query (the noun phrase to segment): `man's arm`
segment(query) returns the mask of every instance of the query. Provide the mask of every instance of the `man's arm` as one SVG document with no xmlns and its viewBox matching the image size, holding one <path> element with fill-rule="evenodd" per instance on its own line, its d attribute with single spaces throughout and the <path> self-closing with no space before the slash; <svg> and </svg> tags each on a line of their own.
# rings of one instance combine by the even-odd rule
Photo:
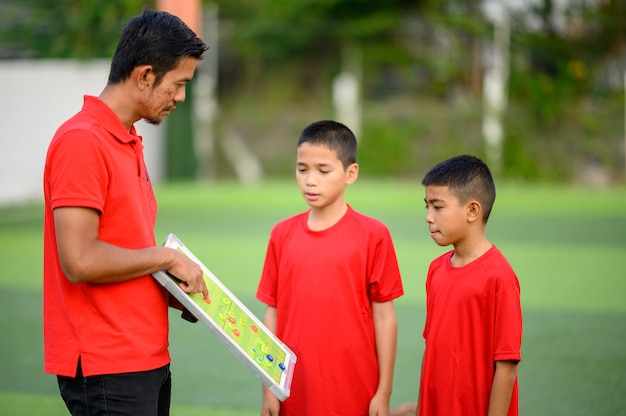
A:
<svg viewBox="0 0 626 416">
<path fill-rule="evenodd" d="M 396 354 L 397 340 L 397 321 L 393 301 L 380 303 L 376 302 L 372 302 L 373 319 L 375 331 L 376 342 L 379 371 L 379 381 L 378 388 L 373 398 L 370 403 L 369 412 L 370 416 L 385 416 L 389 415 L 389 411 L 390 399 L 392 391 L 393 377 Z"/>
<path fill-rule="evenodd" d="M 111 283 L 120 282 L 151 274 L 160 270 L 166 270 L 181 281 L 180 286 L 186 293 L 203 293 L 204 297 L 208 295 L 201 267 L 183 254 L 169 248 L 161 247 L 153 247 L 141 249 L 126 249 L 98 240 L 99 217 L 98 212 L 90 208 L 74 207 L 62 207 L 54 210 L 54 219 L 59 259 L 63 272 L 72 283 Z"/>
<path fill-rule="evenodd" d="M 495 372 L 490 395 L 488 416 L 506 416 L 510 406 L 510 402 L 517 375 L 517 361 L 495 361 Z"/>
<path fill-rule="evenodd" d="M 278 416 L 280 408 L 280 400 L 270 391 L 268 387 L 263 384 L 263 398 L 262 403 L 261 416 Z M 264 324 L 272 333 L 276 334 L 277 324 L 277 309 L 274 307 L 268 306 L 264 316 Z"/>
</svg>

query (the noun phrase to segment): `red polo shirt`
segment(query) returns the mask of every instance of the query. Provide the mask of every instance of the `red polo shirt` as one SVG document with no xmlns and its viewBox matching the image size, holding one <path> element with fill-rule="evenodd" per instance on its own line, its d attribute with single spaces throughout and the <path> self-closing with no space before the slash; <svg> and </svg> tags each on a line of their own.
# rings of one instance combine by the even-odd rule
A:
<svg viewBox="0 0 626 416">
<path fill-rule="evenodd" d="M 129 132 L 113 111 L 96 97 L 85 96 L 83 109 L 59 128 L 49 145 L 44 172 L 44 302 L 43 306 L 44 330 L 44 370 L 49 373 L 67 376 L 75 376 L 77 363 L 80 356 L 84 375 L 109 374 L 150 370 L 169 364 L 168 341 L 167 292 L 149 275 L 121 283 L 109 284 L 71 283 L 62 272 L 57 252 L 53 212 L 54 208 L 71 206 L 92 208 L 100 213 L 98 236 L 100 240 L 125 248 L 143 248 L 155 246 L 154 227 L 156 219 L 157 206 L 149 176 L 144 162 L 142 141 L 133 127 Z"/>
</svg>

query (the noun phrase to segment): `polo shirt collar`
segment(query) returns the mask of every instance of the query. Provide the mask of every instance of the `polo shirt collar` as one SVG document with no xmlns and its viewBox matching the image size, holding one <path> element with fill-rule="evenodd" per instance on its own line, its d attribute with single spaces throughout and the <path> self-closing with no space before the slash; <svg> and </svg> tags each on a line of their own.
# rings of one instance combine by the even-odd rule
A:
<svg viewBox="0 0 626 416">
<path fill-rule="evenodd" d="M 137 141 L 141 143 L 141 137 L 137 135 L 134 125 L 131 128 L 129 132 L 123 123 L 110 107 L 97 97 L 88 95 L 84 95 L 84 99 L 83 110 L 87 111 L 93 114 L 103 127 L 118 140 L 123 143 L 131 143 Z"/>
</svg>

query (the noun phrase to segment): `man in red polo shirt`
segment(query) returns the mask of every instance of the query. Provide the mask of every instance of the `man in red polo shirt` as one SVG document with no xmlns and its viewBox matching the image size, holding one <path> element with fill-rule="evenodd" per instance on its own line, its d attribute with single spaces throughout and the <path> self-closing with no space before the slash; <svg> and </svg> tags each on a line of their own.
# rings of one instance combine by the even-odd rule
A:
<svg viewBox="0 0 626 416">
<path fill-rule="evenodd" d="M 168 293 L 150 275 L 155 271 L 166 270 L 181 279 L 181 286 L 187 293 L 207 293 L 199 266 L 177 251 L 156 246 L 154 233 L 157 205 L 143 157 L 142 138 L 136 135 L 134 123 L 142 118 L 157 125 L 180 103 L 184 101 L 186 84 L 192 79 L 197 65 L 207 47 L 180 19 L 168 13 L 146 9 L 143 13 L 130 21 L 123 32 L 112 60 L 108 83 L 99 97 L 85 96 L 83 108 L 59 128 L 49 146 L 44 171 L 44 371 L 57 375 L 60 393 L 72 415 L 114 414 L 119 415 L 168 415 L 171 387 L 168 345 Z"/>
</svg>

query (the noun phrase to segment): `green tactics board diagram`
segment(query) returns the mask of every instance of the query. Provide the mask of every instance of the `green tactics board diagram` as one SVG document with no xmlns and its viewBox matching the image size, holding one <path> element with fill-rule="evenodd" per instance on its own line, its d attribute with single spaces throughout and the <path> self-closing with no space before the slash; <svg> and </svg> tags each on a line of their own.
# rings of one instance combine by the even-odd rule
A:
<svg viewBox="0 0 626 416">
<path fill-rule="evenodd" d="M 176 249 L 189 257 L 202 267 L 209 297 L 204 297 L 200 294 L 187 294 L 179 286 L 176 278 L 162 271 L 153 274 L 154 278 L 159 282 L 189 310 L 197 319 L 210 329 L 229 350 L 250 368 L 255 375 L 281 400 L 285 400 L 290 394 L 290 386 L 296 361 L 296 355 L 281 341 L 237 298 L 228 289 L 175 235 L 171 234 L 165 239 L 164 246 Z"/>
</svg>

